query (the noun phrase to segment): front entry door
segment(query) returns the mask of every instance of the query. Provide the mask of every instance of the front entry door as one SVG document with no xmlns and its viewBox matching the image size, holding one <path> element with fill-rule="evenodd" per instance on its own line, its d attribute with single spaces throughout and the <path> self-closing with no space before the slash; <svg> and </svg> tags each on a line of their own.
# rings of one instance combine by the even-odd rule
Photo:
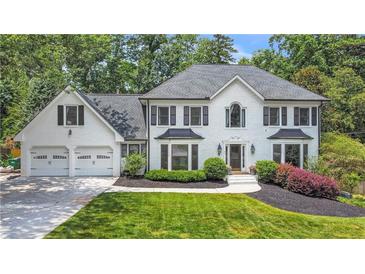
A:
<svg viewBox="0 0 365 274">
<path fill-rule="evenodd" d="M 241 145 L 231 144 L 230 147 L 230 165 L 233 171 L 240 171 L 241 169 Z"/>
</svg>

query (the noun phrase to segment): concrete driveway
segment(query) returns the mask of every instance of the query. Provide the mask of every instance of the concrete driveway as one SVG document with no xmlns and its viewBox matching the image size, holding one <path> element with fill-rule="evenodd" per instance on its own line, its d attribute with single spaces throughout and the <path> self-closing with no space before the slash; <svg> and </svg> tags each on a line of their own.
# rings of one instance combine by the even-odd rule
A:
<svg viewBox="0 0 365 274">
<path fill-rule="evenodd" d="M 18 238 L 22 239 L 37 238 L 41 238 L 65 221 L 79 210 L 94 197 L 108 189 L 118 178 L 102 178 L 98 177 L 82 178 L 71 178 L 39 177 L 27 178 L 21 177 L 9 180 L 4 177 L 0 177 L 0 212 L 1 216 L 0 233 L 0 238 Z"/>
</svg>

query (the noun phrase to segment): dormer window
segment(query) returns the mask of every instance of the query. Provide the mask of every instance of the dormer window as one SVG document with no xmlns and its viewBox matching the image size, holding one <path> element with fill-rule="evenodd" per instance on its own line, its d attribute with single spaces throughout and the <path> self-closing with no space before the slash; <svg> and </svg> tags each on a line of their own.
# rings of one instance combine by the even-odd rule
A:
<svg viewBox="0 0 365 274">
<path fill-rule="evenodd" d="M 234 103 L 228 108 L 226 108 L 226 127 L 234 128 L 238 128 L 245 127 L 246 125 L 246 109 L 241 107 L 238 103 Z"/>
</svg>

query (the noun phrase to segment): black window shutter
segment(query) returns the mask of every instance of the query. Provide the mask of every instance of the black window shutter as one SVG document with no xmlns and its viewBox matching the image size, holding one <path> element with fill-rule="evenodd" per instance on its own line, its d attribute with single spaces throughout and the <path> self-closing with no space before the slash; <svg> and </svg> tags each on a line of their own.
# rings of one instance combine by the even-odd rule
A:
<svg viewBox="0 0 365 274">
<path fill-rule="evenodd" d="M 184 125 L 187 126 L 189 125 L 189 106 L 184 106 Z"/>
<path fill-rule="evenodd" d="M 242 127 L 246 127 L 246 112 L 244 108 L 242 110 Z"/>
<path fill-rule="evenodd" d="M 58 116 L 57 114 L 58 120 L 58 125 L 64 125 L 64 106 L 62 105 L 58 105 Z"/>
<path fill-rule="evenodd" d="M 263 110 L 263 124 L 264 126 L 268 126 L 269 122 L 269 107 L 264 107 Z"/>
<path fill-rule="evenodd" d="M 282 125 L 285 126 L 287 125 L 287 107 L 282 107 L 281 110 L 282 114 L 281 112 L 282 116 Z"/>
<path fill-rule="evenodd" d="M 176 125 L 176 106 L 170 106 L 170 125 Z"/>
<path fill-rule="evenodd" d="M 297 126 L 299 125 L 299 107 L 294 107 L 294 125 Z"/>
<path fill-rule="evenodd" d="M 226 108 L 225 117 L 226 127 L 229 127 L 229 110 L 230 109 Z"/>
<path fill-rule="evenodd" d="M 312 126 L 316 126 L 317 124 L 317 107 L 312 107 L 312 116 L 311 118 L 312 122 Z"/>
<path fill-rule="evenodd" d="M 203 106 L 203 125 L 206 126 L 208 125 L 209 121 L 208 106 Z"/>
<path fill-rule="evenodd" d="M 157 117 L 157 107 L 155 106 L 151 106 L 151 125 L 156 125 Z"/>
<path fill-rule="evenodd" d="M 78 125 L 84 125 L 84 107 L 83 105 L 79 105 L 78 108 L 78 117 L 79 121 Z"/>
</svg>

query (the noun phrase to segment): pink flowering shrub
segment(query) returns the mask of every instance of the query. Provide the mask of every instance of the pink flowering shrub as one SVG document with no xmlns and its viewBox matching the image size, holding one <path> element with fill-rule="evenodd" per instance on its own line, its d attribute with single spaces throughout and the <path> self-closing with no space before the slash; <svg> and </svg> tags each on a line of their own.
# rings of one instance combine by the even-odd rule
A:
<svg viewBox="0 0 365 274">
<path fill-rule="evenodd" d="M 299 168 L 295 168 L 288 176 L 288 180 L 287 189 L 290 191 L 299 193 L 308 196 L 325 198 L 330 199 L 335 199 L 339 194 L 339 189 L 337 185 L 336 181 L 328 177 L 315 174 L 305 170 Z"/>
</svg>

